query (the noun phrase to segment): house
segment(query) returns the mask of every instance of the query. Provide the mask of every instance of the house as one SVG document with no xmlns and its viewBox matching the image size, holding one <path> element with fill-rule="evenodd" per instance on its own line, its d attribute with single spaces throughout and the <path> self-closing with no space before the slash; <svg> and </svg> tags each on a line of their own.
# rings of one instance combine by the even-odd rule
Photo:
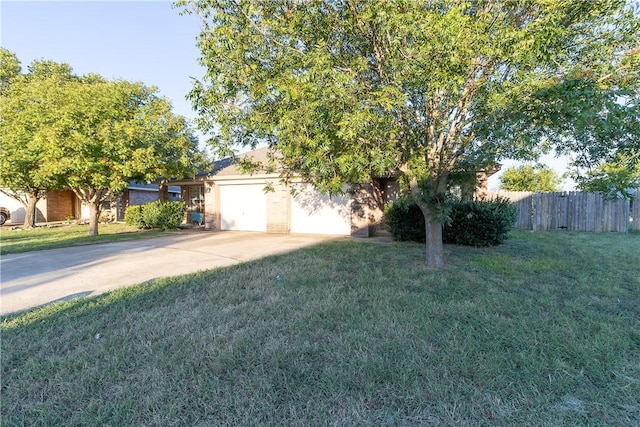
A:
<svg viewBox="0 0 640 427">
<path fill-rule="evenodd" d="M 171 181 L 170 184 L 182 186 L 182 198 L 187 204 L 188 215 L 187 222 L 203 224 L 206 229 L 256 231 L 272 233 L 304 233 L 338 235 L 369 235 L 371 226 L 380 222 L 382 217 L 383 195 L 381 191 L 374 190 L 372 185 L 364 186 L 354 194 L 330 197 L 320 193 L 311 185 L 300 180 L 287 183 L 282 183 L 279 174 L 261 172 L 250 175 L 241 173 L 238 165 L 229 159 L 224 159 L 216 163 L 211 173 L 201 174 L 192 180 Z M 266 163 L 269 149 L 265 147 L 243 154 L 257 161 Z"/>
<path fill-rule="evenodd" d="M 238 165 L 228 158 L 217 162 L 212 172 L 199 174 L 195 179 L 171 181 L 170 185 L 179 185 L 182 189 L 182 198 L 187 204 L 187 223 L 200 224 L 210 230 L 236 230 L 275 233 L 302 233 L 336 235 L 370 236 L 381 226 L 384 205 L 397 199 L 400 186 L 394 177 L 380 178 L 360 186 L 351 194 L 331 197 L 320 193 L 310 184 L 300 180 L 283 183 L 277 173 L 258 172 L 250 175 L 242 173 Z M 248 156 L 254 161 L 267 164 L 269 148 L 265 147 L 240 155 Z"/>
<path fill-rule="evenodd" d="M 89 214 L 88 208 L 82 206 L 82 204 L 75 194 L 70 190 L 63 190 L 61 191 L 51 191 L 47 193 L 46 197 L 40 200 L 36 206 L 36 222 L 51 222 L 64 221 L 71 218 L 81 218 L 84 214 L 87 218 Z M 0 192 L 0 204 L 8 209 L 11 213 L 11 223 L 16 224 L 23 224 L 25 217 L 25 208 L 21 203 L 5 194 Z"/>
<path fill-rule="evenodd" d="M 36 205 L 36 222 L 59 222 L 71 219 L 89 219 L 89 209 L 71 190 L 49 191 Z M 165 200 L 181 200 L 180 187 L 163 187 L 164 194 L 161 193 L 157 184 L 145 184 L 132 181 L 124 192 L 114 200 L 105 202 L 102 213 L 109 214 L 115 210 L 117 211 L 117 220 L 123 220 L 125 211 L 127 206 L 147 203 L 161 198 Z M 6 207 L 11 213 L 11 223 L 20 224 L 24 222 L 25 214 L 25 208 L 20 202 L 0 192 L 0 206 Z"/>
<path fill-rule="evenodd" d="M 159 186 L 156 184 L 148 184 L 135 181 L 131 181 L 124 192 L 113 200 L 104 204 L 103 208 L 103 212 L 107 212 L 111 213 L 115 210 L 117 214 L 116 220 L 120 221 L 124 220 L 124 216 L 127 206 L 140 205 L 152 202 L 160 199 L 172 201 L 181 200 L 181 189 L 177 186 Z"/>
</svg>

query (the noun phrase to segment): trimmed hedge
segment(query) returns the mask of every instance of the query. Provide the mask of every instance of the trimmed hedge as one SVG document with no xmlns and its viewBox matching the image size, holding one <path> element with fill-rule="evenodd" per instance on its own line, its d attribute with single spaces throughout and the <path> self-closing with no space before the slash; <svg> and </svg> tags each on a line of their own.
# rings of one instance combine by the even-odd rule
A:
<svg viewBox="0 0 640 427">
<path fill-rule="evenodd" d="M 498 245 L 508 238 L 508 234 L 517 218 L 517 207 L 506 198 L 498 198 L 488 201 L 452 202 L 450 206 L 450 222 L 443 227 L 443 242 L 478 247 Z M 418 206 L 410 198 L 402 198 L 385 209 L 385 220 L 389 230 L 395 240 L 425 242 L 425 228 L 424 217 Z"/>
<path fill-rule="evenodd" d="M 506 198 L 497 198 L 489 201 L 456 202 L 452 206 L 450 224 L 443 228 L 443 242 L 478 247 L 498 245 L 506 240 L 517 218 L 518 212 L 517 207 Z"/>
<path fill-rule="evenodd" d="M 146 228 L 143 219 L 142 209 L 143 205 L 131 205 L 133 206 L 128 206 L 126 210 L 124 219 L 126 224 L 140 229 Z"/>
<path fill-rule="evenodd" d="M 184 203 L 179 201 L 156 201 L 142 205 L 137 205 L 128 207 L 125 216 L 125 222 L 129 225 L 142 229 L 160 229 L 165 230 L 178 228 L 184 218 L 186 211 L 186 207 Z"/>
<path fill-rule="evenodd" d="M 423 213 L 417 205 L 411 198 L 405 197 L 401 197 L 392 204 L 388 205 L 385 209 L 384 214 L 384 220 L 394 240 L 399 241 L 410 241 L 425 242 L 425 221 Z"/>
</svg>

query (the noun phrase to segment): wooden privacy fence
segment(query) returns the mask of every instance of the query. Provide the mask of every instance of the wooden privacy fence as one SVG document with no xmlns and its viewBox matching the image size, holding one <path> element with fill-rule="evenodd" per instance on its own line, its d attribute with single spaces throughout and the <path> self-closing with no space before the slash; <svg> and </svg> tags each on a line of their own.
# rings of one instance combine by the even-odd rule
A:
<svg viewBox="0 0 640 427">
<path fill-rule="evenodd" d="M 509 199 L 518 207 L 519 214 L 514 228 L 537 231 L 566 230 L 604 232 L 602 231 L 626 232 L 632 229 L 640 230 L 640 196 L 632 200 L 607 200 L 599 194 L 578 192 L 535 193 L 529 192 L 515 192 L 500 191 L 487 193 L 488 198 L 499 196 Z"/>
</svg>

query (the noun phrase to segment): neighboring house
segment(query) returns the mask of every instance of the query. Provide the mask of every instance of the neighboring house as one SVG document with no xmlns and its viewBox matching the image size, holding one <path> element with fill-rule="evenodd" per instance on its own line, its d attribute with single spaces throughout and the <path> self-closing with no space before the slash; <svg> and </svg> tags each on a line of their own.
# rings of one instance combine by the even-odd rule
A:
<svg viewBox="0 0 640 427">
<path fill-rule="evenodd" d="M 399 192 L 399 184 L 394 177 L 376 179 L 371 183 L 361 185 L 354 194 L 330 197 L 319 193 L 311 184 L 294 180 L 288 184 L 282 183 L 278 173 L 255 173 L 251 175 L 241 173 L 240 168 L 229 159 L 218 161 L 211 173 L 201 174 L 191 180 L 173 181 L 169 184 L 182 186 L 182 199 L 186 202 L 188 211 L 187 222 L 204 225 L 205 229 L 255 231 L 274 233 L 297 233 L 370 236 L 381 226 L 384 205 L 397 199 Z M 255 161 L 267 162 L 269 148 L 264 147 L 241 155 L 250 157 Z M 268 185 L 271 191 L 265 191 Z"/>
<path fill-rule="evenodd" d="M 47 196 L 39 201 L 36 206 L 36 222 L 51 222 L 64 221 L 70 218 L 80 218 L 84 215 L 88 218 L 89 212 L 87 208 L 82 206 L 81 202 L 73 192 L 68 189 L 63 191 L 52 191 L 47 193 Z M 10 210 L 11 214 L 10 224 L 23 224 L 25 216 L 25 208 L 20 202 L 0 192 L 0 204 Z"/>
<path fill-rule="evenodd" d="M 36 222 L 59 222 L 71 219 L 80 220 L 89 218 L 89 209 L 70 189 L 61 191 L 51 191 L 47 193 L 46 197 L 40 200 L 36 206 Z M 118 215 L 117 220 L 123 220 L 126 206 L 142 204 L 161 199 L 166 200 L 181 200 L 180 187 L 163 187 L 164 194 L 161 193 L 157 184 L 146 184 L 131 182 L 127 190 L 119 197 L 112 201 L 105 202 L 102 213 L 109 214 L 113 208 L 117 209 Z M 7 208 L 11 214 L 10 224 L 23 224 L 25 216 L 25 208 L 20 202 L 0 192 L 0 205 Z"/>
<path fill-rule="evenodd" d="M 115 208 L 117 212 L 117 220 L 124 220 L 124 215 L 128 206 L 136 205 L 140 205 L 155 201 L 160 199 L 172 201 L 181 200 L 181 190 L 179 186 L 164 186 L 160 187 L 156 184 L 149 184 L 132 181 L 124 192 L 120 196 L 103 207 L 103 212 L 111 211 Z"/>
<path fill-rule="evenodd" d="M 130 182 L 128 187 L 121 197 L 124 205 L 139 205 L 155 201 L 160 198 L 171 201 L 181 200 L 181 189 L 177 186 L 172 186 L 164 187 L 163 190 L 167 193 L 161 198 L 158 184 L 150 184 L 135 182 Z"/>
</svg>

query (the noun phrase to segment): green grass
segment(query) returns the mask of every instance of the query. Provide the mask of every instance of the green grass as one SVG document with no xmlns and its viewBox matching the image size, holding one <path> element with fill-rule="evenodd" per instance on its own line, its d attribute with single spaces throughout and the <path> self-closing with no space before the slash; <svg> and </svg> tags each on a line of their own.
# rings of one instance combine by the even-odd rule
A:
<svg viewBox="0 0 640 427">
<path fill-rule="evenodd" d="M 2 255 L 46 249 L 52 249 L 77 245 L 111 242 L 120 240 L 150 237 L 161 234 L 161 232 L 149 231 L 142 231 L 122 223 L 99 224 L 99 236 L 88 236 L 88 225 L 62 225 L 51 227 L 40 227 L 32 229 L 26 229 L 18 228 L 12 229 L 5 227 L 0 233 L 0 254 Z"/>
<path fill-rule="evenodd" d="M 49 306 L 2 319 L 2 425 L 271 426 L 377 425 L 512 426 L 640 426 L 640 236 L 623 234 L 516 232 L 505 245 L 487 249 L 446 246 L 447 268 L 439 272 L 422 267 L 423 245 L 335 242 L 224 269 L 147 283 L 102 296 Z"/>
</svg>

